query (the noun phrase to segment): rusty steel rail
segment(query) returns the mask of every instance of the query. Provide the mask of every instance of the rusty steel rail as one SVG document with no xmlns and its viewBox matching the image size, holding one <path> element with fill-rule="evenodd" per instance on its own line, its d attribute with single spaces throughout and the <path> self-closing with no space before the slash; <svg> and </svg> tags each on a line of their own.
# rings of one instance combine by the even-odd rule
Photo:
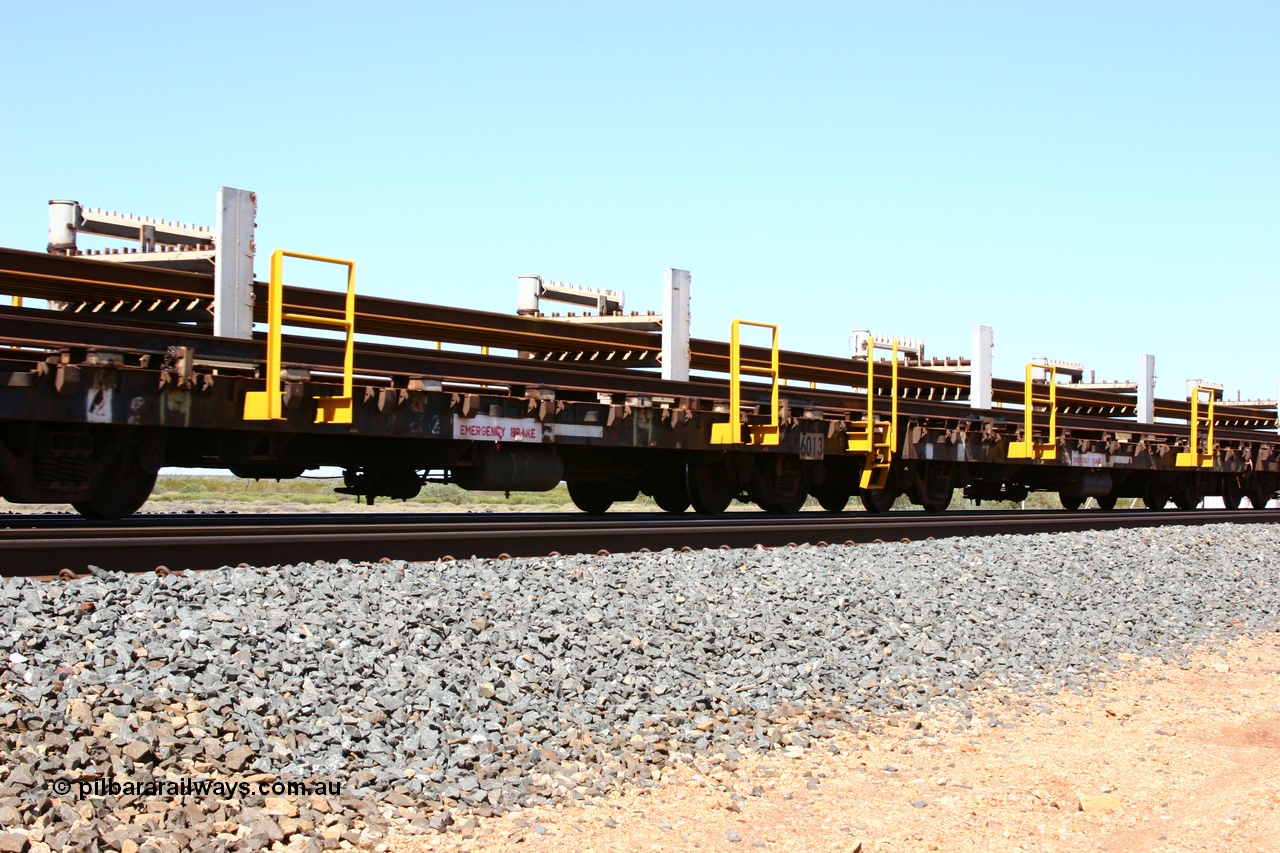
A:
<svg viewBox="0 0 1280 853">
<path fill-rule="evenodd" d="M 526 351 L 576 354 L 594 366 L 656 366 L 661 343 L 653 333 L 568 324 L 558 321 L 358 295 L 355 308 L 359 333 Z M 0 287 L 16 295 L 77 301 L 94 298 L 114 305 L 162 300 L 212 300 L 212 276 L 106 263 L 90 260 L 0 248 Z M 848 358 L 784 351 L 779 355 L 784 379 L 861 388 L 867 383 Z M 1058 389 L 1058 405 L 1066 411 L 1089 410 L 1096 417 L 1131 417 L 1137 412 L 1134 394 L 1098 389 L 1073 389 L 1067 384 Z M 968 375 L 905 366 L 899 370 L 899 387 L 965 398 L 968 391 Z M 289 290 L 283 310 L 337 320 L 345 314 L 345 294 L 299 287 Z M 1217 406 L 1216 421 L 1242 429 L 1275 429 L 1275 413 L 1265 409 L 1225 404 Z M 728 373 L 731 347 L 725 341 L 691 340 L 691 364 L 694 369 Z M 998 403 L 1021 404 L 1025 384 L 1016 380 L 993 379 L 993 399 Z M 1186 421 L 1192 414 L 1189 400 L 1156 399 L 1155 416 Z M 265 321 L 269 285 L 255 282 L 255 320 Z M 768 365 L 769 351 L 756 347 L 743 347 L 744 365 Z M 877 390 L 887 391 L 888 369 L 876 380 Z M 565 366 L 575 362 L 573 358 L 536 364 Z M 190 327 L 182 327 L 185 334 L 200 334 Z"/>
<path fill-rule="evenodd" d="M 213 299 L 213 276 L 134 265 L 118 264 L 0 247 L 0 290 L 10 295 L 75 302 L 87 299 L 119 300 L 192 299 Z"/>
<path fill-rule="evenodd" d="M 364 342 L 355 352 L 355 370 L 364 386 L 389 385 L 398 378 L 430 376 L 448 382 L 478 386 L 550 385 L 565 393 L 578 393 L 591 399 L 603 385 L 618 394 L 670 394 L 673 386 L 654 374 L 601 363 L 553 362 Z M 105 322 L 114 315 L 102 317 L 67 316 L 45 310 L 0 306 L 0 339 L 29 348 L 112 349 L 151 354 L 158 358 L 173 341 L 173 326 L 131 319 L 128 326 Z M 285 336 L 284 343 L 287 363 L 324 372 L 341 372 L 343 365 L 342 343 L 304 336 Z M 199 358 L 244 363 L 246 371 L 262 360 L 265 344 L 260 335 L 253 341 L 206 336 L 195 342 Z M 853 412 L 865 409 L 866 396 L 846 391 L 789 386 L 782 389 L 785 397 L 810 401 L 812 405 L 834 412 Z M 678 385 L 680 395 L 707 400 L 727 399 L 730 390 L 727 378 L 698 377 Z M 956 403 L 907 398 L 900 403 L 899 410 L 903 416 L 923 418 L 953 418 L 957 412 Z M 1186 438 L 1190 425 L 1162 423 L 1142 426 L 1144 434 Z M 1101 428 L 1098 419 L 1064 414 L 1058 417 L 1059 426 L 1082 430 Z M 1221 439 L 1250 440 L 1256 437 L 1251 431 L 1221 427 L 1217 433 Z M 21 350 L 13 352 L 0 349 L 0 363 L 12 355 L 15 369 L 27 369 L 30 363 Z M 849 374 L 861 373 L 866 367 L 842 362 Z"/>
<path fill-rule="evenodd" d="M 65 568 L 79 575 L 91 565 L 107 570 L 148 571 L 162 565 L 170 570 L 209 569 L 240 564 L 267 565 L 321 561 L 436 560 L 448 557 L 547 556 L 553 552 L 568 554 L 624 553 L 643 550 L 771 547 L 789 544 L 858 544 L 882 541 L 1152 527 L 1171 524 L 1280 523 L 1280 510 L 1110 511 L 967 511 L 940 517 L 914 511 L 878 516 L 859 513 L 804 513 L 790 518 L 743 512 L 712 519 L 693 517 L 675 519 L 668 515 L 621 515 L 599 518 L 545 515 L 508 520 L 459 523 L 455 516 L 400 518 L 393 523 L 364 516 L 351 523 L 327 523 L 322 531 L 314 524 L 280 524 L 271 517 L 237 518 L 224 524 L 128 524 L 102 528 L 81 522 L 33 530 L 0 530 L 0 562 L 7 574 L 52 575 Z"/>
<path fill-rule="evenodd" d="M 661 348 L 656 338 L 648 333 L 613 329 L 588 329 L 557 321 L 465 309 L 356 294 L 357 331 L 362 334 L 490 346 L 518 350 L 579 350 L 588 349 L 657 354 Z M 103 313 L 109 314 L 114 304 L 171 300 L 186 302 L 213 299 L 213 281 L 211 276 L 0 248 L 0 290 L 20 296 L 68 301 L 99 300 L 110 303 Z M 290 287 L 283 300 L 283 312 L 314 315 L 335 320 L 345 317 L 345 294 L 299 287 Z M 269 300 L 269 283 L 254 282 L 255 321 L 266 323 Z M 195 328 L 185 327 L 184 332 L 199 334 Z"/>
</svg>

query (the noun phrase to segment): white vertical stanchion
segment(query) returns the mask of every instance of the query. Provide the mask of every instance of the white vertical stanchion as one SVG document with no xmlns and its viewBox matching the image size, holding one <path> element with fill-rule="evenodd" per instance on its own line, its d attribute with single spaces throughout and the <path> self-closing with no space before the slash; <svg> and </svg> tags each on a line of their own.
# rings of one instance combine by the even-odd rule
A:
<svg viewBox="0 0 1280 853">
<path fill-rule="evenodd" d="M 253 334 L 254 233 L 256 214 L 256 193 L 223 186 L 218 192 L 217 213 L 214 236 L 215 252 L 214 277 L 214 334 L 221 337 L 244 339 L 251 339 Z"/>
<path fill-rule="evenodd" d="M 973 326 L 972 341 L 970 402 L 971 408 L 989 410 L 993 407 L 992 377 L 993 330 L 991 326 Z"/>
<path fill-rule="evenodd" d="M 662 316 L 662 379 L 667 380 L 688 381 L 690 374 L 691 275 L 689 271 L 671 268 L 665 271 Z"/>
<path fill-rule="evenodd" d="M 1156 379 L 1155 368 L 1155 356 L 1148 354 L 1144 354 L 1139 357 L 1139 376 L 1137 394 L 1137 423 L 1154 424 L 1154 391 Z"/>
</svg>

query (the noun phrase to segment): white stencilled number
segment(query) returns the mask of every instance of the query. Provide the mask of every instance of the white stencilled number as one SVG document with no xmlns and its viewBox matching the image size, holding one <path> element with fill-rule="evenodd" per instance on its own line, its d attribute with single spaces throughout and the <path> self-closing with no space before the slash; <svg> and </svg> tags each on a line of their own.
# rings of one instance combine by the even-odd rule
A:
<svg viewBox="0 0 1280 853">
<path fill-rule="evenodd" d="M 803 433 L 800 437 L 800 448 L 799 455 L 801 460 L 820 460 L 824 458 L 825 454 L 825 440 L 824 436 L 814 433 Z"/>
</svg>

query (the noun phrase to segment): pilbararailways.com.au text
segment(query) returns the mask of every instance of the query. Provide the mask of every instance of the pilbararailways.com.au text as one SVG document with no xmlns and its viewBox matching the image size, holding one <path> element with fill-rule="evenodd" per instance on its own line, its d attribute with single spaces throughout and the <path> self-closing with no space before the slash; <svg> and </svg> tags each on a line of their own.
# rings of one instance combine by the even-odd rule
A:
<svg viewBox="0 0 1280 853">
<path fill-rule="evenodd" d="M 54 794 L 64 796 L 75 791 L 79 797 L 106 796 L 127 796 L 144 797 L 213 796 L 225 799 L 257 795 L 268 796 L 312 796 L 335 797 L 342 794 L 342 781 L 324 780 L 314 782 L 277 780 L 256 782 L 189 778 L 158 780 L 121 780 L 112 776 L 97 779 L 73 781 L 65 779 L 53 780 L 49 786 Z"/>
</svg>

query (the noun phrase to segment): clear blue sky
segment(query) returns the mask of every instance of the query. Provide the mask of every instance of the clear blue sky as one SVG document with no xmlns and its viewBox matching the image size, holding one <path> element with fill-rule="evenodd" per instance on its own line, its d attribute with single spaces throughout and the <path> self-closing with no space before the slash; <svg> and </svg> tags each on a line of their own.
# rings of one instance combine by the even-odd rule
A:
<svg viewBox="0 0 1280 853">
<path fill-rule="evenodd" d="M 725 340 L 732 317 L 779 322 L 783 347 L 843 355 L 854 327 L 925 338 L 933 354 L 967 354 L 974 323 L 996 328 L 996 375 L 1019 378 L 1024 360 L 1040 355 L 1082 362 L 1102 379 L 1136 378 L 1138 354 L 1156 354 L 1160 396 L 1180 397 L 1187 377 L 1218 380 L 1249 397 L 1275 397 L 1280 376 L 1275 307 L 1280 288 L 1280 6 L 1270 2 L 874 3 L 327 3 L 7 3 L 1 17 L 7 46 L 0 56 L 0 245 L 43 250 L 48 198 L 73 198 L 89 205 L 212 224 L 216 188 L 225 184 L 259 192 L 259 277 L 272 247 L 354 257 L 365 293 L 513 312 L 520 272 L 627 291 L 629 308 L 659 309 L 662 271 L 671 265 L 693 271 L 693 334 Z"/>
</svg>

